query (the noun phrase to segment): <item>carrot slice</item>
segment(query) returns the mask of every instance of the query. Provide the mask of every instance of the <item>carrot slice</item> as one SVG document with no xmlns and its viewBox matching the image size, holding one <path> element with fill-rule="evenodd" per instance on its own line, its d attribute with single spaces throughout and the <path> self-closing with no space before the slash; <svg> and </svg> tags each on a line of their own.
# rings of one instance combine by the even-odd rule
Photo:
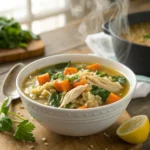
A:
<svg viewBox="0 0 150 150">
<path fill-rule="evenodd" d="M 83 78 L 78 81 L 72 83 L 73 87 L 76 87 L 80 85 L 85 85 L 87 83 L 85 79 Z"/>
<path fill-rule="evenodd" d="M 70 84 L 68 79 L 61 81 L 55 81 L 54 84 L 55 88 L 59 91 L 62 92 L 66 92 L 70 90 Z"/>
<path fill-rule="evenodd" d="M 120 97 L 113 93 L 110 93 L 110 94 L 106 100 L 106 103 L 109 104 L 113 103 L 121 99 Z"/>
<path fill-rule="evenodd" d="M 92 64 L 87 66 L 88 69 L 92 71 L 95 71 L 100 69 L 100 64 L 96 63 L 97 64 Z"/>
<path fill-rule="evenodd" d="M 78 109 L 84 109 L 88 108 L 88 107 L 84 105 L 77 108 Z"/>
<path fill-rule="evenodd" d="M 78 72 L 77 68 L 75 68 L 67 67 L 69 68 L 65 68 L 64 73 L 64 75 L 68 75 L 69 74 L 70 75 Z"/>
<path fill-rule="evenodd" d="M 41 85 L 45 84 L 45 83 L 50 81 L 50 75 L 48 73 L 41 75 L 37 76 L 38 83 Z"/>
</svg>

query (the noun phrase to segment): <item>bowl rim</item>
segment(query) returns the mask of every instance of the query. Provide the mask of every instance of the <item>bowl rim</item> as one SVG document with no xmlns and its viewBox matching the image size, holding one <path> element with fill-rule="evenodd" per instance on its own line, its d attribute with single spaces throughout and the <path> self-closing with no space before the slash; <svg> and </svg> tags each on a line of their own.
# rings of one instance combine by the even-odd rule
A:
<svg viewBox="0 0 150 150">
<path fill-rule="evenodd" d="M 25 66 L 19 73 L 17 76 L 16 81 L 16 87 L 19 93 L 25 100 L 26 101 L 27 101 L 39 107 L 42 107 L 46 109 L 49 109 L 62 112 L 90 112 L 94 110 L 98 110 L 111 107 L 112 106 L 114 106 L 121 103 L 127 99 L 128 99 L 128 97 L 132 96 L 135 90 L 136 84 L 136 79 L 135 75 L 133 71 L 123 64 L 121 64 L 121 63 L 110 59 L 95 55 L 79 54 L 57 54 L 59 55 L 55 55 L 42 58 L 34 61 Z M 121 100 L 115 102 L 107 105 L 99 106 L 101 107 L 96 107 L 85 109 L 75 109 L 61 108 L 50 106 L 45 105 L 37 102 L 31 99 L 24 94 L 21 89 L 19 85 L 19 80 L 20 76 L 24 71 L 27 68 L 31 65 L 35 63 L 38 63 L 39 61 L 48 59 L 58 57 L 64 57 L 67 56 L 73 56 L 94 57 L 102 59 L 110 62 L 111 63 L 118 64 L 124 68 L 124 69 L 128 70 L 128 73 L 129 71 L 131 75 L 132 73 L 133 79 L 133 84 L 132 88 L 133 86 L 132 90 L 130 86 L 128 93 L 124 96 L 126 97 L 121 98 Z M 130 82 L 128 79 L 129 83 L 130 85 Z M 125 75 L 124 73 L 121 74 Z"/>
</svg>

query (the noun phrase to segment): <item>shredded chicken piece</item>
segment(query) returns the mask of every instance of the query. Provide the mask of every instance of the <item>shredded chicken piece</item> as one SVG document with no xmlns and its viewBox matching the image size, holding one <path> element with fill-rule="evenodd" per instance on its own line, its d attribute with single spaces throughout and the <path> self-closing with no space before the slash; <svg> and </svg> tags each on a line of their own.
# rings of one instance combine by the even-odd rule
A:
<svg viewBox="0 0 150 150">
<path fill-rule="evenodd" d="M 80 75 L 81 78 L 91 73 L 88 72 L 88 70 L 82 70 L 80 71 L 76 74 Z"/>
<path fill-rule="evenodd" d="M 60 108 L 63 107 L 67 106 L 66 105 L 74 100 L 81 95 L 84 90 L 88 87 L 88 84 L 84 84 L 86 85 L 81 85 L 71 90 L 65 95 L 63 100 L 60 106 Z"/>
<path fill-rule="evenodd" d="M 92 88 L 92 85 L 97 85 L 95 83 L 90 80 L 89 80 L 86 78 L 87 83 L 89 84 L 90 88 Z"/>
<path fill-rule="evenodd" d="M 88 75 L 85 77 L 89 80 L 91 80 L 89 81 L 95 85 L 97 85 L 97 86 L 105 89 L 111 92 L 118 92 L 122 89 L 123 89 L 122 85 L 118 82 L 112 82 L 111 79 L 110 81 L 108 77 L 99 77 L 95 75 L 92 76 Z"/>
</svg>

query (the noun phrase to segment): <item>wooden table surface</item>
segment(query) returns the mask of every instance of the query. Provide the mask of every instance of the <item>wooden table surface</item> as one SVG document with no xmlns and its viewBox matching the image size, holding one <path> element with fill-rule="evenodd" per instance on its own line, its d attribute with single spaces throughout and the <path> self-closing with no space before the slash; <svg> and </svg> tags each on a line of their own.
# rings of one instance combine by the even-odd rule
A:
<svg viewBox="0 0 150 150">
<path fill-rule="evenodd" d="M 42 57 L 47 56 L 54 54 L 55 54 L 56 50 L 58 54 L 63 53 L 82 53 L 84 54 L 91 53 L 91 50 L 85 45 L 84 41 L 80 39 L 77 30 L 79 20 L 74 22 L 64 27 L 53 31 L 51 31 L 41 34 L 42 39 L 44 42 L 46 47 L 44 56 L 41 56 L 41 57 L 24 60 L 22 62 L 26 64 L 27 64 Z M 127 110 L 131 116 L 139 115 L 140 114 L 144 114 L 148 116 L 150 120 L 150 108 L 149 110 L 150 103 L 150 93 L 147 97 L 143 98 L 137 98 L 132 100 L 128 106 Z M 130 7 L 130 12 L 132 12 L 144 10 L 150 10 L 150 1 L 146 0 L 142 0 L 138 2 L 133 2 L 135 4 Z M 2 64 L 0 64 L 0 86 L 2 82 L 4 78 L 4 77 L 8 71 L 17 61 L 15 62 L 8 63 Z M 143 150 L 150 150 L 150 138 L 144 143 L 143 148 Z M 0 95 L 0 99 L 4 98 L 3 97 L 1 93 Z"/>
</svg>

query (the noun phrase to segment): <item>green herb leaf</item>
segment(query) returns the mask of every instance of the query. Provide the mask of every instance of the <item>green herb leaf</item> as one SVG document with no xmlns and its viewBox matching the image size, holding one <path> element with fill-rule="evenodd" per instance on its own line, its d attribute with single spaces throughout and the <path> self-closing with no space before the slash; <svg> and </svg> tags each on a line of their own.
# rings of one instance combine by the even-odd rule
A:
<svg viewBox="0 0 150 150">
<path fill-rule="evenodd" d="M 58 70 L 63 70 L 65 68 L 70 66 L 71 65 L 71 61 L 68 62 L 60 63 L 53 66 Z"/>
<path fill-rule="evenodd" d="M 60 105 L 61 95 L 60 93 L 56 92 L 54 94 L 53 92 L 49 98 L 49 103 L 51 106 L 58 107 Z"/>
<path fill-rule="evenodd" d="M 71 61 L 69 61 L 66 67 L 70 67 L 71 65 Z"/>
<path fill-rule="evenodd" d="M 72 104 L 73 103 L 70 103 L 66 104 L 65 108 L 70 108 Z"/>
<path fill-rule="evenodd" d="M 62 72 L 59 72 L 54 74 L 53 73 L 52 78 L 53 80 L 60 79 L 60 80 L 69 79 L 70 82 L 72 82 L 76 80 L 79 80 L 81 78 L 77 75 L 75 75 L 68 77 L 69 76 L 64 76 Z"/>
<path fill-rule="evenodd" d="M 6 132 L 4 131 L 10 132 L 12 129 L 12 122 L 11 117 L 10 119 L 7 115 L 6 117 L 7 113 L 8 113 L 15 117 L 19 118 L 20 119 L 25 121 L 23 121 L 18 125 L 14 135 L 15 139 L 19 140 L 30 141 L 34 142 L 35 140 L 35 138 L 33 136 L 32 131 L 35 127 L 34 125 L 27 120 L 24 120 L 24 118 L 22 118 L 16 114 L 12 112 L 8 112 L 9 108 L 9 104 L 7 107 L 7 104 L 9 100 L 7 98 L 3 103 L 0 110 L 0 131 L 2 132 Z M 16 123 L 16 121 L 14 121 L 15 123 Z M 18 122 L 17 120 L 17 124 Z"/>
<path fill-rule="evenodd" d="M 54 74 L 52 77 L 53 80 L 60 79 L 60 80 L 64 80 L 65 78 L 65 77 L 62 72 L 57 72 L 59 73 Z"/>
<path fill-rule="evenodd" d="M 41 74 L 48 73 L 51 75 L 55 74 L 62 71 L 67 67 L 71 65 L 71 64 L 70 60 L 69 62 L 66 62 L 54 65 L 47 67 L 41 70 L 39 70 L 40 75 Z"/>
<path fill-rule="evenodd" d="M 35 137 L 34 139 L 32 132 L 34 130 L 35 126 L 27 120 L 22 121 L 19 125 L 18 124 L 15 134 L 14 132 L 14 137 L 16 140 L 29 141 L 34 142 L 35 141 Z"/>
<path fill-rule="evenodd" d="M 3 132 L 5 131 L 10 132 L 12 129 L 12 122 L 10 118 L 6 116 L 5 115 L 3 112 L 0 116 L 0 131 Z"/>
<path fill-rule="evenodd" d="M 72 82 L 80 79 L 81 78 L 77 75 L 75 75 L 70 77 L 69 76 L 69 81 Z"/>
<path fill-rule="evenodd" d="M 150 39 L 150 34 L 145 34 L 144 37 L 144 39 Z"/>
<path fill-rule="evenodd" d="M 96 75 L 100 76 L 98 77 L 104 77 L 108 75 L 104 72 L 102 72 L 96 71 Z"/>
<path fill-rule="evenodd" d="M 40 40 L 40 36 L 39 35 L 35 35 L 33 32 L 29 31 L 28 31 L 30 35 L 32 38 L 32 39 L 36 40 Z"/>
<path fill-rule="evenodd" d="M 9 106 L 7 106 L 8 101 L 8 97 L 7 100 L 6 98 L 1 106 L 0 113 L 1 115 L 2 113 L 6 115 L 7 115 L 9 108 Z"/>
<path fill-rule="evenodd" d="M 118 82 L 123 85 L 127 83 L 127 79 L 125 77 L 117 76 L 111 76 L 113 82 Z"/>
<path fill-rule="evenodd" d="M 3 17 L 0 17 L 0 48 L 9 48 L 9 49 L 21 47 L 23 48 L 27 48 L 28 44 L 31 40 L 38 40 L 41 38 L 37 35 L 36 35 L 30 31 L 28 31 L 22 30 L 20 25 L 18 21 L 17 23 L 12 17 L 12 19 L 8 19 Z"/>
<path fill-rule="evenodd" d="M 21 42 L 19 43 L 19 47 L 26 48 L 27 48 L 28 44 Z"/>
<path fill-rule="evenodd" d="M 105 102 L 108 97 L 110 94 L 110 92 L 105 89 L 101 88 L 97 87 L 99 86 L 92 85 L 92 88 L 90 92 L 91 92 L 91 94 L 100 96 L 101 97 L 103 102 Z"/>
</svg>

